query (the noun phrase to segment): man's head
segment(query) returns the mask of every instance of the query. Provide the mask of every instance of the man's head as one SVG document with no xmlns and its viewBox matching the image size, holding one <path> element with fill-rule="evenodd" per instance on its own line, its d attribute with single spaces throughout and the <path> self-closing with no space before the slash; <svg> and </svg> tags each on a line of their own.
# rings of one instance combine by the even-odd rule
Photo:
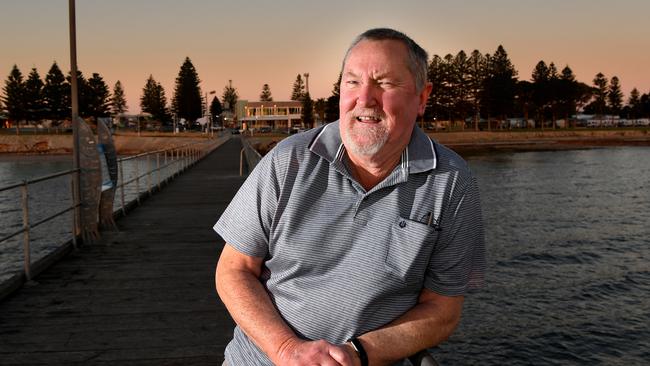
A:
<svg viewBox="0 0 650 366">
<path fill-rule="evenodd" d="M 358 36 L 347 51 L 343 64 L 340 91 L 340 127 L 342 139 L 348 151 L 356 155 L 376 158 L 383 160 L 388 157 L 399 155 L 408 143 L 417 116 L 423 113 L 432 86 L 426 81 L 427 53 L 411 39 L 402 33 L 391 29 L 372 29 Z"/>
</svg>

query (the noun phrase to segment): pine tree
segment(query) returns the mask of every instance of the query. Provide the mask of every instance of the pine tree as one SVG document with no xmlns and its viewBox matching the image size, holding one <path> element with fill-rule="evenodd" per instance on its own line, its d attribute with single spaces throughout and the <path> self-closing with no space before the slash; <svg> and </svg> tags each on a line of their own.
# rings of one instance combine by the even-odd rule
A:
<svg viewBox="0 0 650 366">
<path fill-rule="evenodd" d="M 20 122 L 26 118 L 25 85 L 21 71 L 18 69 L 17 65 L 14 65 L 6 81 L 3 89 L 4 95 L 3 101 L 8 114 L 9 119 L 13 120 L 19 126 Z"/>
<path fill-rule="evenodd" d="M 229 80 L 229 84 L 224 87 L 224 91 L 222 97 L 224 105 L 224 109 L 229 111 L 234 112 L 235 108 L 238 98 L 238 94 L 236 90 L 232 85 L 232 80 Z"/>
<path fill-rule="evenodd" d="M 209 109 L 214 121 L 218 121 L 222 112 L 222 106 L 218 98 L 215 95 L 212 100 Z"/>
<path fill-rule="evenodd" d="M 300 74 L 298 74 L 296 79 L 293 85 L 293 90 L 291 96 L 291 100 L 296 101 L 300 101 L 305 95 L 305 85 Z"/>
<path fill-rule="evenodd" d="M 140 99 L 140 105 L 143 112 L 151 113 L 153 119 L 164 123 L 169 122 L 170 118 L 168 109 L 167 108 L 167 102 L 164 89 L 160 83 L 156 82 L 152 75 L 150 75 L 143 89 L 143 93 Z"/>
<path fill-rule="evenodd" d="M 260 101 L 264 102 L 268 102 L 273 101 L 273 99 L 271 93 L 270 88 L 268 84 L 264 84 L 263 87 L 262 91 L 260 95 Z"/>
<path fill-rule="evenodd" d="M 45 84 L 43 90 L 43 99 L 47 110 L 46 117 L 56 121 L 60 121 L 70 116 L 70 102 L 69 89 L 66 85 L 64 76 L 56 62 L 54 62 L 45 78 Z"/>
<path fill-rule="evenodd" d="M 93 117 L 107 117 L 110 113 L 110 93 L 109 88 L 101 76 L 97 73 L 93 73 L 91 78 L 87 81 L 88 89 L 88 114 Z"/>
<path fill-rule="evenodd" d="M 484 96 L 482 100 L 487 110 L 489 115 L 497 116 L 500 119 L 504 119 L 513 111 L 517 79 L 517 72 L 509 58 L 507 52 L 500 44 L 494 54 L 490 57 L 487 63 L 487 76 L 484 82 Z M 490 128 L 489 122 L 487 127 Z"/>
<path fill-rule="evenodd" d="M 428 82 L 432 83 L 432 90 L 429 97 L 425 111 L 425 119 L 430 121 L 442 118 L 444 106 L 442 104 L 444 91 L 443 82 L 443 59 L 437 55 L 433 55 L 432 59 L 428 66 L 427 73 Z"/>
<path fill-rule="evenodd" d="M 479 129 L 480 112 L 481 96 L 483 83 L 485 78 L 486 68 L 485 58 L 478 50 L 474 50 L 468 60 L 468 84 L 470 99 L 473 109 L 475 131 Z"/>
<path fill-rule="evenodd" d="M 330 122 L 334 122 L 340 118 L 339 114 L 340 114 L 339 106 L 340 96 L 340 86 L 342 78 L 342 73 L 339 73 L 337 81 L 333 85 L 332 95 L 327 99 L 325 111 L 325 121 L 329 123 Z"/>
<path fill-rule="evenodd" d="M 125 113 L 128 109 L 127 103 L 125 98 L 125 94 L 121 83 L 118 79 L 114 86 L 110 104 L 111 104 L 111 110 L 114 115 Z"/>
<path fill-rule="evenodd" d="M 638 118 L 641 114 L 641 103 L 640 94 L 637 88 L 636 87 L 631 90 L 630 95 L 628 102 L 628 103 L 630 114 L 629 118 L 633 118 L 634 119 Z"/>
<path fill-rule="evenodd" d="M 612 114 L 619 115 L 621 112 L 623 101 L 623 95 L 618 77 L 617 76 L 613 76 L 610 81 L 609 89 L 607 95 L 608 106 Z"/>
<path fill-rule="evenodd" d="M 40 121 L 44 115 L 44 109 L 43 90 L 44 84 L 36 68 L 33 67 L 25 83 L 25 103 L 26 119 L 30 121 Z"/>
<path fill-rule="evenodd" d="M 558 95 L 557 95 L 559 106 L 559 112 L 564 115 L 565 120 L 568 122 L 571 116 L 577 113 L 578 86 L 575 77 L 571 68 L 567 65 L 562 69 L 558 88 Z"/>
<path fill-rule="evenodd" d="M 202 103 L 201 92 L 199 86 L 200 80 L 196 71 L 189 57 L 187 57 L 181 67 L 176 82 L 172 107 L 176 114 L 180 118 L 184 118 L 189 121 L 194 121 L 202 115 Z"/>
<path fill-rule="evenodd" d="M 607 113 L 607 102 L 606 100 L 608 92 L 608 80 L 603 74 L 599 72 L 594 78 L 593 83 L 596 88 L 595 93 L 595 99 L 592 104 L 594 109 L 598 115 L 602 115 Z"/>
<path fill-rule="evenodd" d="M 89 117 L 93 116 L 90 113 L 90 104 L 89 100 L 90 94 L 87 81 L 83 75 L 82 71 L 77 70 L 77 80 L 78 100 L 79 116 L 83 118 Z M 71 95 L 71 72 L 69 72 L 66 78 L 66 95 Z"/>
<path fill-rule="evenodd" d="M 301 117 L 303 125 L 308 129 L 312 128 L 314 123 L 314 112 L 313 101 L 311 98 L 309 93 L 305 93 L 302 99 L 302 110 Z"/>
</svg>

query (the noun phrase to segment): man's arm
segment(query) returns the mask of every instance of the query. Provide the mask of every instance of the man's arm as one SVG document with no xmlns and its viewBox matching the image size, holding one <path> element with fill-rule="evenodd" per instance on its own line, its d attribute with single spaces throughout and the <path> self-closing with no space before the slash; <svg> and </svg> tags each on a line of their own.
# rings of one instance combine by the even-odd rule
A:
<svg viewBox="0 0 650 366">
<path fill-rule="evenodd" d="M 448 338 L 456 327 L 460 320 L 464 298 L 463 296 L 457 296 L 451 297 L 439 295 L 425 288 L 421 293 L 417 305 L 400 317 L 387 325 L 358 337 L 368 355 L 369 365 L 388 365 L 410 356 L 422 350 L 435 346 Z M 347 351 L 352 355 L 357 354 L 348 343 Z M 355 364 L 360 365 L 359 358 L 355 357 Z"/>
<path fill-rule="evenodd" d="M 342 366 L 353 365 L 352 355 L 345 351 L 343 347 L 333 345 L 323 341 L 307 341 L 300 339 L 284 321 L 279 314 L 259 279 L 263 264 L 263 258 L 252 257 L 237 251 L 226 243 L 217 265 L 215 282 L 218 294 L 235 321 L 246 334 L 271 360 L 275 365 L 296 365 L 320 363 L 322 365 Z"/>
</svg>

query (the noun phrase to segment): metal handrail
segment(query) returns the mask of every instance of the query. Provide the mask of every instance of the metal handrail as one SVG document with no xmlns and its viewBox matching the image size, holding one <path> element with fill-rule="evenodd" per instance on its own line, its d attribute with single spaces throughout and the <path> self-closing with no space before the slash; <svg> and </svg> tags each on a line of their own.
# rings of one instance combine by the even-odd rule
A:
<svg viewBox="0 0 650 366">
<path fill-rule="evenodd" d="M 262 158 L 261 154 L 251 145 L 249 139 L 243 136 L 241 137 L 242 145 L 242 149 L 240 153 L 240 176 L 244 175 L 243 174 L 243 160 L 245 156 L 246 160 L 249 172 L 252 171 Z"/>
<path fill-rule="evenodd" d="M 136 199 L 130 202 L 136 201 L 139 205 L 141 193 L 138 181 L 146 176 L 148 181 L 147 194 L 151 195 L 152 191 L 151 182 L 152 174 L 156 174 L 156 184 L 158 191 L 162 184 L 173 178 L 204 157 L 218 146 L 220 139 L 207 139 L 204 141 L 189 143 L 169 148 L 142 153 L 117 159 L 120 172 L 119 181 L 115 188 L 120 190 L 120 196 L 121 208 L 113 212 L 122 211 L 122 215 L 126 215 L 124 188 L 131 183 L 136 182 Z M 23 227 L 1 238 L 0 243 L 23 234 L 24 258 L 24 269 L 25 277 L 28 281 L 32 279 L 31 262 L 30 230 L 73 210 L 72 242 L 75 249 L 77 245 L 77 237 L 80 231 L 78 225 L 78 209 L 81 205 L 74 189 L 74 179 L 71 179 L 72 205 L 33 223 L 29 222 L 29 185 L 69 175 L 79 174 L 80 169 L 71 169 L 8 185 L 0 188 L 0 192 L 21 188 L 22 204 Z M 156 154 L 155 168 L 149 164 L 146 173 L 139 174 L 139 163 L 135 163 L 137 176 L 125 182 L 123 172 L 123 162 L 145 157 L 149 160 L 152 154 Z M 161 171 L 175 165 L 176 167 L 167 177 L 161 180 Z M 165 154 L 165 162 L 160 164 L 160 154 Z M 171 158 L 167 160 L 168 154 Z"/>
</svg>

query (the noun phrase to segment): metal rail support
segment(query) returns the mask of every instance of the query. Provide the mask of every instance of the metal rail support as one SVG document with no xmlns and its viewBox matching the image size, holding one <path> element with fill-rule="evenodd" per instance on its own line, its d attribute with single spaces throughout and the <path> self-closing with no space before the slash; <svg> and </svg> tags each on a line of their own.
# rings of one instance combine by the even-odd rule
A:
<svg viewBox="0 0 650 366">
<path fill-rule="evenodd" d="M 24 268 L 25 274 L 27 281 L 31 281 L 31 270 L 30 247 L 30 233 L 29 220 L 28 189 L 28 184 L 26 179 L 21 187 L 22 199 L 23 223 L 23 238 L 24 260 Z"/>
</svg>

